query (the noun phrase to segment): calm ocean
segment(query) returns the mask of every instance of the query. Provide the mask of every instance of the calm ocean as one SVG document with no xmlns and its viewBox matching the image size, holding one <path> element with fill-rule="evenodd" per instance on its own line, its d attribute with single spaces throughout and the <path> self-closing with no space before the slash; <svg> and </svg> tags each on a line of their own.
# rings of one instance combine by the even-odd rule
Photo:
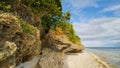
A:
<svg viewBox="0 0 120 68">
<path fill-rule="evenodd" d="M 107 63 L 116 67 L 116 68 L 120 68 L 120 47 L 90 47 L 86 48 L 86 50 L 94 53 L 98 56 L 103 60 L 107 62 Z"/>
</svg>

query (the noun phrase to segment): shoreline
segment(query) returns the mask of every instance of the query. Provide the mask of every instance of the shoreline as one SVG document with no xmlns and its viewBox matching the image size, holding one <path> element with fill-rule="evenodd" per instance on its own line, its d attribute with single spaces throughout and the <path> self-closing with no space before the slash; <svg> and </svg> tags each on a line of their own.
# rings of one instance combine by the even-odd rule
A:
<svg viewBox="0 0 120 68">
<path fill-rule="evenodd" d="M 108 64 L 104 61 L 99 58 L 98 56 L 91 52 L 86 51 L 89 53 L 87 54 L 89 54 L 95 58 L 97 62 L 98 61 L 101 65 L 102 63 L 105 68 L 110 68 Z"/>
<path fill-rule="evenodd" d="M 87 51 L 83 51 L 79 53 L 70 53 L 67 55 L 66 56 L 63 60 L 63 67 L 61 68 L 110 68 L 108 64 L 99 58 L 98 56 L 91 52 Z M 31 61 L 30 61 L 23 63 L 22 63 L 15 68 L 21 68 L 22 67 L 27 68 L 31 68 L 35 67 L 39 59 L 39 56 L 34 57 Z"/>
<path fill-rule="evenodd" d="M 100 59 L 98 56 L 91 52 L 87 51 L 84 51 L 80 53 L 76 53 L 72 54 L 72 53 L 66 56 L 65 60 L 64 58 L 64 63 L 63 68 L 110 68 L 108 64 Z"/>
<path fill-rule="evenodd" d="M 100 49 L 94 48 L 95 49 L 87 48 L 86 51 L 91 52 L 98 56 L 99 56 L 99 58 L 103 61 L 104 61 L 108 64 L 110 68 L 119 68 L 120 67 L 119 64 L 119 58 L 118 60 L 119 56 L 119 52 L 118 54 L 115 52 L 119 51 L 115 48 L 106 48 L 108 49 L 104 48 L 106 49 L 102 48 L 98 48 Z M 103 49 L 103 50 L 102 51 L 102 49 Z M 113 49 L 114 49 L 114 50 L 113 51 Z M 117 59 L 117 57 L 118 57 L 118 58 Z M 118 64 L 117 65 L 117 63 L 118 63 Z"/>
</svg>

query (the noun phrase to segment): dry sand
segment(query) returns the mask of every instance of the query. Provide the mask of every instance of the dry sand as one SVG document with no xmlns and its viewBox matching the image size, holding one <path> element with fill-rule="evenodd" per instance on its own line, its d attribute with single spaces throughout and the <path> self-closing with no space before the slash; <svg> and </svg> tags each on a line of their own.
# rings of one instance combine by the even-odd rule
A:
<svg viewBox="0 0 120 68">
<path fill-rule="evenodd" d="M 92 52 L 88 52 L 84 51 L 83 52 L 75 54 L 70 54 L 67 56 L 66 57 L 64 61 L 64 65 L 63 68 L 109 68 L 109 67 L 106 63 L 99 59 L 99 57 L 98 57 L 94 54 Z"/>
<path fill-rule="evenodd" d="M 30 61 L 22 63 L 15 68 L 35 68 L 37 63 L 39 59 L 39 56 L 36 56 Z"/>
<path fill-rule="evenodd" d="M 98 58 L 100 57 L 98 57 L 94 54 L 92 52 L 88 52 L 84 51 L 80 53 L 72 53 L 66 56 L 64 60 L 63 59 L 64 63 L 63 68 L 109 68 L 107 64 L 101 60 Z M 31 61 L 23 63 L 17 66 L 16 68 L 35 68 L 35 66 L 37 63 L 39 59 L 39 56 L 35 56 L 37 57 L 34 57 Z"/>
</svg>

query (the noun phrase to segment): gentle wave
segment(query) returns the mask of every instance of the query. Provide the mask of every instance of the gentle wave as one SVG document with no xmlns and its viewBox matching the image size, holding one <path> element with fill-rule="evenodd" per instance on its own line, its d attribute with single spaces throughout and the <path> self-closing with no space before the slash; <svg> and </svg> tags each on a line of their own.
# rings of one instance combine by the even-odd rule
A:
<svg viewBox="0 0 120 68">
<path fill-rule="evenodd" d="M 99 48 L 86 48 L 87 51 L 90 51 L 94 53 L 100 57 L 109 64 L 112 65 L 117 68 L 120 68 L 120 48 L 101 48 L 97 47 Z"/>
</svg>

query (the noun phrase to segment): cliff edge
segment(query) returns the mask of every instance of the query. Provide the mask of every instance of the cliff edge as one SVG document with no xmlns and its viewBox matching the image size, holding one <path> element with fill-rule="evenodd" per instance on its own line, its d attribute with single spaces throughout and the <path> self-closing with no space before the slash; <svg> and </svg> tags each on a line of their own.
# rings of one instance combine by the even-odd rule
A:
<svg viewBox="0 0 120 68">
<path fill-rule="evenodd" d="M 37 61 L 35 68 L 61 68 L 63 64 L 63 62 L 62 61 L 67 52 L 68 53 L 74 53 L 82 51 L 84 48 L 80 41 L 79 37 L 76 35 L 71 24 L 68 22 L 69 18 L 70 17 L 69 12 L 64 14 L 62 12 L 61 4 L 61 0 L 57 1 L 58 0 L 53 1 L 53 0 L 46 1 L 48 0 L 37 0 L 39 1 L 33 0 L 34 1 L 26 0 L 13 0 L 15 1 L 9 0 L 3 0 L 1 1 L 0 2 L 0 10 L 1 8 L 0 15 L 0 64 L 1 68 L 14 68 L 20 64 L 31 60 L 34 56 L 38 56 L 39 54 L 39 61 Z"/>
</svg>

